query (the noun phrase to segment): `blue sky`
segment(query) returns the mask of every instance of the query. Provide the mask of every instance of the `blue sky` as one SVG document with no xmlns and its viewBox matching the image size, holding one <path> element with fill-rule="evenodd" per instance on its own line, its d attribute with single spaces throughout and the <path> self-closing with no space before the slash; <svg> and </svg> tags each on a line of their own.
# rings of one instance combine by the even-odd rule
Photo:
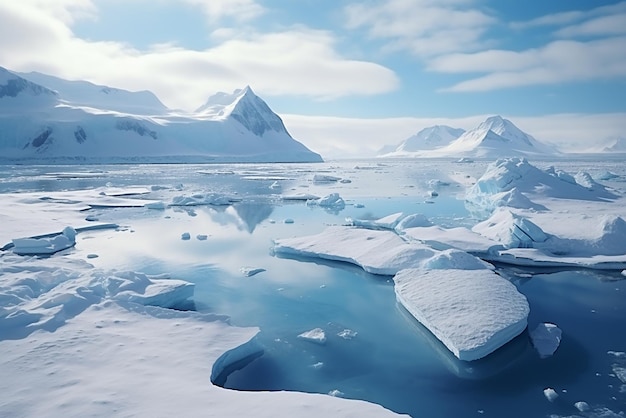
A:
<svg viewBox="0 0 626 418">
<path fill-rule="evenodd" d="M 529 121 L 530 127 L 537 126 L 540 117 L 571 114 L 573 119 L 603 117 L 604 131 L 599 135 L 604 142 L 624 131 L 626 104 L 626 1 L 601 1 L 559 0 L 524 2 L 509 0 L 297 0 L 23 0 L 0 3 L 0 65 L 16 71 L 39 71 L 71 79 L 80 79 L 132 90 L 153 90 L 169 107 L 193 110 L 215 91 L 229 91 L 249 84 L 287 122 L 302 123 L 304 116 L 331 118 L 338 130 L 338 118 L 354 125 L 355 120 L 382 120 L 391 143 L 430 121 L 457 121 L 456 126 L 468 127 L 483 116 L 496 113 Z M 550 133 L 549 141 L 566 143 L 571 135 Z M 394 132 L 390 118 L 406 124 Z M 575 139 L 582 148 L 584 137 L 580 133 Z M 608 128 L 607 115 L 614 115 Z"/>
</svg>

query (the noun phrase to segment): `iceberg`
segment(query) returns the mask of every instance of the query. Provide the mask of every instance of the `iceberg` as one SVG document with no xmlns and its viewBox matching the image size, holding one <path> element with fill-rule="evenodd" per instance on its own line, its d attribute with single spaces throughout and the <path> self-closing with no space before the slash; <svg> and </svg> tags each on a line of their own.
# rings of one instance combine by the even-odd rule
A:
<svg viewBox="0 0 626 418">
<path fill-rule="evenodd" d="M 542 359 L 552 356 L 560 344 L 562 332 L 560 328 L 554 324 L 550 323 L 541 323 L 529 333 L 533 344 Z"/>
<path fill-rule="evenodd" d="M 298 338 L 318 344 L 322 345 L 326 343 L 326 336 L 324 330 L 320 328 L 317 328 L 304 332 L 298 335 Z"/>
<path fill-rule="evenodd" d="M 455 269 L 435 270 L 407 269 L 399 272 L 394 276 L 395 292 L 398 300 L 414 318 L 428 329 L 460 360 L 471 361 L 485 357 L 510 341 L 525 330 L 530 309 L 525 296 L 518 292 L 515 286 L 491 270 L 483 269 L 470 271 Z"/>
</svg>

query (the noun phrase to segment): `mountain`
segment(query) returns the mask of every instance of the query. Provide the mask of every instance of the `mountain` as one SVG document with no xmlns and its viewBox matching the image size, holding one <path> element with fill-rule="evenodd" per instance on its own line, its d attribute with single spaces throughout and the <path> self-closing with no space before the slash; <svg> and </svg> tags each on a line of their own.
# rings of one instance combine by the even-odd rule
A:
<svg viewBox="0 0 626 418">
<path fill-rule="evenodd" d="M 626 138 L 624 137 L 619 137 L 614 139 L 613 144 L 604 148 L 601 152 L 610 153 L 626 153 Z"/>
<path fill-rule="evenodd" d="M 530 135 L 517 128 L 512 122 L 499 116 L 492 116 L 483 121 L 479 126 L 464 133 L 457 139 L 448 145 L 437 150 L 437 154 L 455 157 L 459 156 L 496 158 L 506 156 L 525 156 L 554 155 L 559 153 L 555 148 L 538 141 Z"/>
<path fill-rule="evenodd" d="M 231 94 L 219 93 L 211 97 L 207 103 L 195 112 L 187 113 L 170 110 L 151 92 L 133 92 L 94 84 L 84 81 L 70 81 L 38 73 L 17 74 L 0 67 L 0 162 L 264 162 L 320 162 L 322 158 L 291 137 L 280 118 L 248 86 Z"/>
<path fill-rule="evenodd" d="M 416 134 L 406 139 L 395 148 L 390 150 L 386 147 L 382 149 L 379 154 L 387 156 L 400 156 L 409 153 L 440 148 L 450 144 L 465 132 L 463 129 L 458 129 L 443 125 L 436 125 L 421 130 Z"/>
</svg>

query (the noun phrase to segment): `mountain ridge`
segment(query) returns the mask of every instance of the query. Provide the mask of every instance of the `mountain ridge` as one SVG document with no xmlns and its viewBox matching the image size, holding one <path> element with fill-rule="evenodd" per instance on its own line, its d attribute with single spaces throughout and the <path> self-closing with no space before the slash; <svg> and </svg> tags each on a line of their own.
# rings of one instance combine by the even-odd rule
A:
<svg viewBox="0 0 626 418">
<path fill-rule="evenodd" d="M 322 157 L 291 137 L 281 120 L 260 97 L 256 96 L 250 87 L 239 90 L 240 94 L 229 105 L 228 112 L 220 117 L 206 113 L 180 113 L 168 109 L 152 93 L 127 91 L 82 81 L 69 81 L 37 73 L 37 77 L 59 90 L 48 88 L 0 67 L 0 91 L 9 92 L 0 97 L 0 160 L 37 162 L 64 161 L 161 161 L 174 162 L 178 161 L 279 162 L 321 162 Z"/>
</svg>

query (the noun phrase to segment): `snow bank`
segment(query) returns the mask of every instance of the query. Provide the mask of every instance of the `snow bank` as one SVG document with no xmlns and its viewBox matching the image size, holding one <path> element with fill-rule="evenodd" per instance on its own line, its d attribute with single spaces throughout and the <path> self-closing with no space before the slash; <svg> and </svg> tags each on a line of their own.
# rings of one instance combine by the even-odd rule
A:
<svg viewBox="0 0 626 418">
<path fill-rule="evenodd" d="M 12 239 L 13 248 L 13 252 L 20 255 L 49 255 L 74 246 L 76 242 L 75 240 L 76 232 L 73 228 L 68 226 L 64 228 L 61 234 L 50 238 L 24 238 Z"/>
<path fill-rule="evenodd" d="M 456 269 L 436 270 L 409 269 L 398 272 L 394 277 L 395 291 L 398 301 L 423 325 L 427 328 L 460 360 L 472 361 L 486 356 L 505 344 L 521 333 L 526 328 L 529 311 L 528 301 L 511 283 L 490 270 L 482 269 L 469 271 Z"/>
</svg>

